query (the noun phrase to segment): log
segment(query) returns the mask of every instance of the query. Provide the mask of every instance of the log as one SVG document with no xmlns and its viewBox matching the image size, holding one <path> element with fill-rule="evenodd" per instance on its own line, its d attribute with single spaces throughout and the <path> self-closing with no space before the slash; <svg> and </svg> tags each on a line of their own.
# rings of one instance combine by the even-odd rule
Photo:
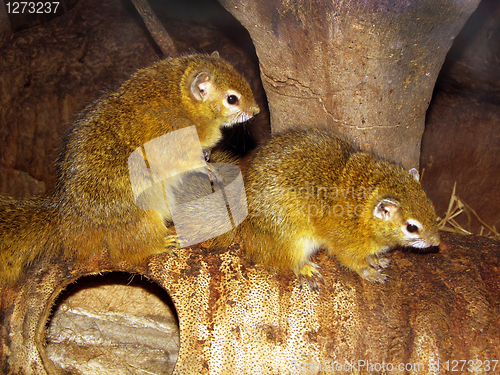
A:
<svg viewBox="0 0 500 375">
<path fill-rule="evenodd" d="M 407 366 L 404 373 L 413 374 L 431 373 L 442 374 L 449 372 L 454 360 L 474 361 L 474 366 L 494 365 L 500 351 L 500 246 L 498 242 L 475 236 L 463 237 L 442 232 L 442 242 L 438 252 L 424 254 L 398 249 L 389 255 L 394 264 L 387 270 L 391 280 L 385 285 L 371 284 L 320 252 L 314 261 L 321 266 L 325 282 L 316 293 L 305 286 L 301 288 L 293 272 L 269 270 L 248 261 L 242 256 L 245 245 L 237 241 L 225 252 L 215 252 L 203 246 L 178 250 L 176 256 L 157 255 L 136 269 L 121 265 L 111 264 L 105 252 L 86 264 L 74 264 L 56 259 L 44 259 L 33 265 L 18 284 L 1 288 L 0 355 L 0 369 L 1 373 L 30 374 L 53 373 L 57 370 L 47 355 L 44 345 L 45 329 L 53 302 L 65 287 L 85 275 L 114 271 L 143 275 L 161 286 L 172 299 L 179 319 L 180 347 L 174 374 L 290 374 L 297 369 L 318 373 L 319 369 L 328 371 L 326 366 L 343 366 L 339 373 L 370 373 L 370 366 Z M 439 363 L 439 371 L 431 370 Z"/>
</svg>

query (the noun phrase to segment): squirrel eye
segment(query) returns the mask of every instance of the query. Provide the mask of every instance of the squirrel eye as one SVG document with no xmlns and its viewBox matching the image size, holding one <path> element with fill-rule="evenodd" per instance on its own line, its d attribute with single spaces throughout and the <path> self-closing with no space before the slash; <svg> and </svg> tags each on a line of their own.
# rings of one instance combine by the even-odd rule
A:
<svg viewBox="0 0 500 375">
<path fill-rule="evenodd" d="M 406 228 L 409 233 L 413 233 L 418 232 L 419 228 L 416 225 L 412 224 L 407 224 L 407 227 Z"/>
<path fill-rule="evenodd" d="M 226 101 L 227 99 L 227 101 L 230 105 L 234 105 L 239 103 L 239 100 L 237 96 L 235 95 L 228 95 Z"/>
</svg>

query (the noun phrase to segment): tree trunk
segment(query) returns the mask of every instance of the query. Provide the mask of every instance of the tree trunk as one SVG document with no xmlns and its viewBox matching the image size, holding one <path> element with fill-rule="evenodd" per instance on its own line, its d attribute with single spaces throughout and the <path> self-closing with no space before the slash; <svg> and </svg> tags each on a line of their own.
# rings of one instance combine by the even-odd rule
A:
<svg viewBox="0 0 500 375">
<path fill-rule="evenodd" d="M 417 167 L 419 162 L 420 144 L 425 122 L 425 114 L 431 98 L 436 78 L 454 38 L 478 4 L 480 0 L 414 0 L 400 1 L 378 0 L 354 1 L 298 0 L 293 2 L 282 0 L 218 0 L 249 30 L 259 58 L 263 84 L 268 97 L 273 133 L 297 126 L 318 126 L 331 128 L 344 135 L 358 146 L 394 162 L 400 163 L 407 167 Z"/>
</svg>

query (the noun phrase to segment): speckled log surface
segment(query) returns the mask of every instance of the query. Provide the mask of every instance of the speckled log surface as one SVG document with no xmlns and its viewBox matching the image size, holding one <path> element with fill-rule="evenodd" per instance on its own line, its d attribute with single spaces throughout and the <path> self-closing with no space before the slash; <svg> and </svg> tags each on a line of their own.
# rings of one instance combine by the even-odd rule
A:
<svg viewBox="0 0 500 375">
<path fill-rule="evenodd" d="M 425 369 L 415 367 L 406 373 L 446 373 L 445 362 L 462 359 L 478 361 L 497 360 L 500 352 L 500 244 L 480 237 L 461 237 L 443 233 L 439 251 L 425 254 L 396 249 L 390 256 L 393 263 L 388 270 L 391 280 L 385 285 L 376 285 L 363 280 L 321 252 L 314 261 L 321 266 L 325 282 L 316 293 L 300 286 L 292 272 L 267 270 L 242 258 L 241 254 L 244 244 L 235 243 L 226 252 L 212 252 L 203 247 L 178 250 L 176 255 L 160 255 L 152 258 L 139 269 L 109 263 L 105 254 L 87 264 L 73 264 L 55 259 L 41 261 L 33 265 L 19 283 L 1 290 L 0 369 L 2 373 L 27 374 L 55 373 L 57 369 L 48 358 L 44 346 L 45 327 L 52 304 L 63 288 L 83 275 L 116 270 L 144 275 L 165 289 L 171 297 L 178 315 L 180 331 L 180 348 L 174 374 L 288 374 L 299 366 L 316 366 L 316 370 L 308 373 L 319 373 L 317 366 L 338 363 L 369 364 L 422 364 Z M 429 365 L 438 361 L 442 364 L 439 371 L 430 371 Z M 366 367 L 359 367 L 359 374 L 367 373 Z"/>
</svg>

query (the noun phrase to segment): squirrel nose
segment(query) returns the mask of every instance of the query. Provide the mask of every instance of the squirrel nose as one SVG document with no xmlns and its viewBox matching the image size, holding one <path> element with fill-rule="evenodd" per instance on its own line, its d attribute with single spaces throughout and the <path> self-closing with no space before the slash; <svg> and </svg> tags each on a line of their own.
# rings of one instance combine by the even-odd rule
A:
<svg viewBox="0 0 500 375">
<path fill-rule="evenodd" d="M 251 110 L 252 116 L 253 116 L 257 115 L 260 111 L 260 108 L 257 106 L 255 106 L 251 108 Z"/>
</svg>

